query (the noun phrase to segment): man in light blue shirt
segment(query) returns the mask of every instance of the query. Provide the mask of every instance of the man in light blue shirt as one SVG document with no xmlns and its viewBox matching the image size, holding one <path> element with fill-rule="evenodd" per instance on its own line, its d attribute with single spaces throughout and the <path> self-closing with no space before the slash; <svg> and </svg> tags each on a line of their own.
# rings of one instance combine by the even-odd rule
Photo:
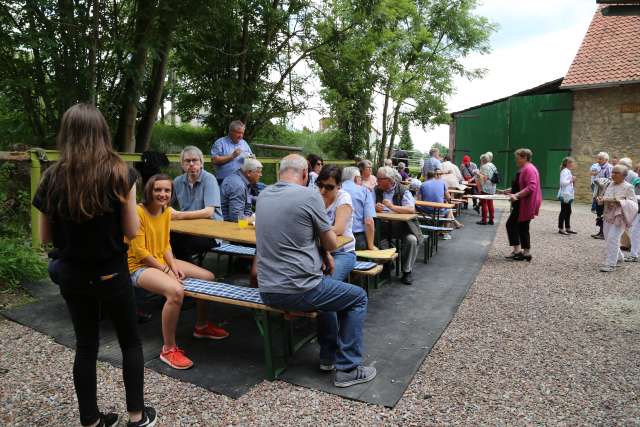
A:
<svg viewBox="0 0 640 427">
<path fill-rule="evenodd" d="M 245 126 L 241 121 L 235 120 L 230 123 L 229 128 L 229 135 L 218 139 L 214 143 L 211 150 L 212 163 L 216 168 L 216 174 L 219 185 L 226 178 L 242 167 L 245 158 L 254 156 L 249 144 L 243 138 Z"/>
<path fill-rule="evenodd" d="M 375 230 L 374 218 L 376 217 L 375 209 L 375 205 L 373 193 L 366 188 L 356 183 L 360 176 L 360 170 L 356 167 L 345 167 L 342 172 L 342 181 L 341 188 L 349 194 L 352 200 L 353 216 L 352 232 L 356 241 L 356 250 L 378 250 L 374 244 Z"/>
<path fill-rule="evenodd" d="M 222 220 L 220 193 L 218 183 L 214 175 L 204 170 L 204 160 L 202 151 L 196 146 L 186 146 L 181 153 L 181 165 L 185 173 L 174 179 L 174 190 L 176 202 L 172 215 L 172 220 L 184 220 L 205 218 L 209 219 Z M 192 255 L 212 248 L 216 244 L 213 239 L 190 236 L 178 233 L 171 233 L 171 245 L 175 256 L 180 260 L 190 261 Z"/>
<path fill-rule="evenodd" d="M 424 161 L 422 169 L 422 176 L 426 178 L 428 172 L 434 172 L 438 169 L 442 169 L 442 164 L 439 158 L 439 148 L 431 148 L 429 152 L 429 157 Z"/>
<path fill-rule="evenodd" d="M 236 171 L 225 179 L 221 187 L 222 207 L 222 213 L 225 221 L 230 221 L 234 222 L 242 217 L 253 216 L 252 203 L 251 186 L 257 184 L 262 174 L 263 165 L 258 160 L 251 158 L 246 158 L 241 169 Z"/>
</svg>

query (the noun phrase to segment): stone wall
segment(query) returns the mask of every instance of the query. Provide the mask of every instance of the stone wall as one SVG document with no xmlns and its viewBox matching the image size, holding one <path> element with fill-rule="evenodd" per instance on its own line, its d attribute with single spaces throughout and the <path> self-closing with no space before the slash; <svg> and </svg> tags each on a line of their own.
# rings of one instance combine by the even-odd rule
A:
<svg viewBox="0 0 640 427">
<path fill-rule="evenodd" d="M 603 151 L 608 152 L 611 158 L 616 157 L 630 157 L 634 162 L 634 167 L 640 164 L 640 84 L 635 84 L 609 88 L 574 91 L 574 109 L 572 121 L 572 156 L 576 158 L 578 164 L 574 172 L 576 179 L 576 200 L 588 202 L 591 198 L 589 168 L 598 152 Z M 629 110 L 635 112 L 622 112 Z"/>
</svg>

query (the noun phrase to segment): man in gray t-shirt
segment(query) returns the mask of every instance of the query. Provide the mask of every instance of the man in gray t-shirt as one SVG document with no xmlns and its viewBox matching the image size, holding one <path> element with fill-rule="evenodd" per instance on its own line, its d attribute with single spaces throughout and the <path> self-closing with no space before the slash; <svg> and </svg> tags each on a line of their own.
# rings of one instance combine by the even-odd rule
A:
<svg viewBox="0 0 640 427">
<path fill-rule="evenodd" d="M 318 341 L 320 345 L 320 369 L 326 371 L 336 370 L 334 385 L 338 387 L 346 387 L 372 380 L 376 374 L 375 368 L 362 366 L 362 329 L 367 307 L 367 296 L 362 288 L 331 279 L 329 275 L 333 269 L 333 260 L 330 252 L 336 249 L 336 236 L 330 223 L 320 194 L 313 189 L 304 186 L 308 176 L 307 161 L 299 155 L 288 155 L 280 164 L 279 181 L 261 192 L 256 204 L 256 255 L 252 272 L 252 279 L 257 281 L 263 303 L 286 311 L 319 311 L 318 322 Z"/>
<path fill-rule="evenodd" d="M 316 190 L 284 181 L 280 181 L 261 192 L 256 205 L 256 219 L 257 251 L 260 255 L 258 261 L 258 281 L 261 292 L 285 294 L 299 293 L 315 288 L 323 278 L 322 268 L 323 260 L 315 240 L 323 233 L 331 230 L 332 226 L 326 214 L 321 196 Z"/>
</svg>

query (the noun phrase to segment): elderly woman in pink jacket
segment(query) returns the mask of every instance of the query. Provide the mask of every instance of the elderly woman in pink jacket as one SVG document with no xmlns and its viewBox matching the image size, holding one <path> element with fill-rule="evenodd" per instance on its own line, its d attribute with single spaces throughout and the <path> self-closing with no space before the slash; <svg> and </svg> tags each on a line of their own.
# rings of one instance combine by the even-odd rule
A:
<svg viewBox="0 0 640 427">
<path fill-rule="evenodd" d="M 516 163 L 519 169 L 510 190 L 505 191 L 510 194 L 511 204 L 511 213 L 507 221 L 506 226 L 510 246 L 513 248 L 512 253 L 506 258 L 520 261 L 521 260 L 531 261 L 532 257 L 530 253 L 530 237 L 529 226 L 532 219 L 538 215 L 542 199 L 542 194 L 539 173 L 536 167 L 531 163 L 532 151 L 528 149 L 519 149 L 515 151 Z"/>
</svg>

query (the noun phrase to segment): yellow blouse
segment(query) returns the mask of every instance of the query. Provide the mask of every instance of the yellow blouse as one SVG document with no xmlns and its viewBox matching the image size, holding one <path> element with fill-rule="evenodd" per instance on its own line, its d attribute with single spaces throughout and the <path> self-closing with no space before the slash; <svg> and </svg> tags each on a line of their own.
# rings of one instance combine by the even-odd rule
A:
<svg viewBox="0 0 640 427">
<path fill-rule="evenodd" d="M 170 232 L 171 208 L 167 208 L 160 214 L 156 216 L 152 216 L 142 205 L 137 205 L 137 211 L 140 221 L 140 227 L 133 240 L 124 239 L 129 244 L 128 255 L 128 268 L 131 273 L 147 265 L 142 260 L 150 255 L 163 265 L 167 265 L 164 258 L 166 251 L 171 249 L 170 244 Z"/>
</svg>

